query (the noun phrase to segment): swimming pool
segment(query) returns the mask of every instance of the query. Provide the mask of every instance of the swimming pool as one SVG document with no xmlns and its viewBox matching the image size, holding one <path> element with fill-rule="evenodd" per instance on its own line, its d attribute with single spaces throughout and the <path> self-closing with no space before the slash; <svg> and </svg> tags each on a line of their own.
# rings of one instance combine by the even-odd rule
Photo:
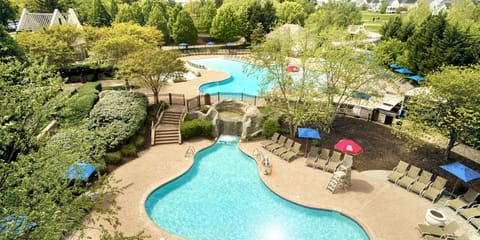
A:
<svg viewBox="0 0 480 240">
<path fill-rule="evenodd" d="M 217 92 L 238 93 L 243 93 L 256 96 L 260 96 L 259 89 L 260 91 L 259 82 L 267 75 L 266 71 L 258 70 L 251 74 L 247 74 L 243 71 L 249 64 L 237 61 L 230 60 L 222 58 L 208 58 L 204 59 L 189 60 L 190 62 L 204 66 L 208 69 L 223 71 L 228 73 L 231 75 L 228 79 L 221 81 L 203 84 L 199 87 L 199 91 L 204 94 L 216 94 Z"/>
<path fill-rule="evenodd" d="M 261 180 L 258 174 L 256 162 L 238 149 L 236 137 L 234 142 L 230 144 L 223 144 L 219 142 L 199 152 L 195 155 L 193 167 L 180 177 L 158 188 L 148 196 L 145 205 L 146 212 L 152 220 L 163 229 L 169 232 L 192 240 L 209 239 L 219 239 L 272 240 L 293 239 L 365 240 L 369 239 L 366 233 L 355 221 L 337 212 L 306 208 L 281 198 L 266 187 Z"/>
</svg>

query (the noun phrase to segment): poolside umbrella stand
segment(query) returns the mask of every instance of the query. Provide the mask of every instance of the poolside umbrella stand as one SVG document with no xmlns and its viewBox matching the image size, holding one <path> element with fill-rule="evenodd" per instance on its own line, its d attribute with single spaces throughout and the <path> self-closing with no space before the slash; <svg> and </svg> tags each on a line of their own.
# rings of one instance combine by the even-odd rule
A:
<svg viewBox="0 0 480 240">
<path fill-rule="evenodd" d="M 458 183 L 458 179 L 462 180 L 465 183 L 472 181 L 476 179 L 480 178 L 480 173 L 466 166 L 459 162 L 453 162 L 453 163 L 442 165 L 439 167 L 457 177 L 457 182 L 456 180 L 452 191 L 452 193 L 454 193 L 456 189 Z"/>
<path fill-rule="evenodd" d="M 357 155 L 363 152 L 363 148 L 355 142 L 353 140 L 347 139 L 341 139 L 335 144 L 334 148 L 339 151 L 350 155 Z"/>
<path fill-rule="evenodd" d="M 308 128 L 298 128 L 298 137 L 300 138 L 304 138 L 308 139 L 306 140 L 307 142 L 305 146 L 305 153 L 306 155 L 308 151 L 309 139 L 321 139 L 318 129 Z"/>
<path fill-rule="evenodd" d="M 189 45 L 188 43 L 183 42 L 177 45 L 183 47 L 187 48 Z"/>
</svg>

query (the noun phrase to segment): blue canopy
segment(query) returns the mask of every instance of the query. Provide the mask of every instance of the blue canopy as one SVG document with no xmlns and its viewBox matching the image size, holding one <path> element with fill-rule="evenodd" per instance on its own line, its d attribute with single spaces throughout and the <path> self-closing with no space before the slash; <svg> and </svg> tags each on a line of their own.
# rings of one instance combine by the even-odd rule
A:
<svg viewBox="0 0 480 240">
<path fill-rule="evenodd" d="M 34 228 L 38 225 L 37 224 L 33 222 L 22 227 L 25 217 L 25 215 L 23 214 L 18 215 L 18 218 L 15 214 L 11 214 L 0 221 L 0 233 L 2 233 L 13 230 L 13 235 L 17 235 L 21 233 L 26 230 L 29 230 Z"/>
<path fill-rule="evenodd" d="M 402 68 L 400 66 L 394 63 L 395 64 L 390 64 L 390 68 L 395 69 Z"/>
<path fill-rule="evenodd" d="M 93 173 L 96 169 L 97 167 L 93 165 L 85 163 L 75 163 L 70 166 L 70 167 L 65 173 L 66 178 L 71 180 L 75 179 L 84 180 L 88 180 L 89 178 Z"/>
<path fill-rule="evenodd" d="M 395 69 L 394 71 L 399 73 L 408 75 L 409 74 L 413 74 L 413 72 L 405 68 L 398 68 L 400 69 Z"/>
<path fill-rule="evenodd" d="M 417 75 L 413 75 L 415 76 L 408 76 L 407 78 L 412 80 L 415 81 L 419 82 L 420 81 L 424 81 L 425 79 L 424 77 Z"/>
<path fill-rule="evenodd" d="M 449 164 L 440 166 L 443 169 L 449 172 L 465 182 L 467 182 L 480 178 L 480 173 L 464 165 L 459 162 L 454 162 Z"/>
<path fill-rule="evenodd" d="M 181 46 L 186 47 L 190 45 L 187 43 L 183 43 L 185 42 L 178 44 L 178 46 Z"/>
<path fill-rule="evenodd" d="M 210 41 L 206 43 L 208 44 L 206 45 L 214 45 L 216 43 L 212 41 Z"/>
<path fill-rule="evenodd" d="M 227 41 L 226 46 L 233 46 L 235 44 L 232 42 L 228 42 Z"/>
<path fill-rule="evenodd" d="M 318 129 L 306 128 L 298 128 L 298 137 L 301 138 L 305 138 L 320 139 L 320 135 L 318 131 Z"/>
</svg>

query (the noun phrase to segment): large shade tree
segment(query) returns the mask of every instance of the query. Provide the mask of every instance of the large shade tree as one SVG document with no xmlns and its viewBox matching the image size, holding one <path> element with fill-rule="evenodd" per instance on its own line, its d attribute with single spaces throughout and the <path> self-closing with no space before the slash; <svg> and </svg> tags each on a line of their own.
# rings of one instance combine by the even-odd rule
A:
<svg viewBox="0 0 480 240">
<path fill-rule="evenodd" d="M 137 84 L 150 89 L 153 93 L 155 105 L 159 103 L 159 94 L 161 89 L 167 82 L 167 80 L 171 79 L 178 74 L 186 71 L 184 62 L 179 59 L 180 55 L 174 51 L 166 51 L 159 49 L 151 50 L 153 49 L 143 49 L 130 54 L 119 63 L 117 75 L 123 79 L 133 79 Z"/>
<path fill-rule="evenodd" d="M 310 28 L 312 32 L 317 33 L 317 34 L 328 28 L 332 27 L 345 28 L 350 25 L 359 24 L 361 20 L 361 15 L 360 10 L 356 7 L 354 2 L 346 1 L 330 1 L 321 5 L 315 13 L 311 14 L 306 21 L 306 25 Z"/>
<path fill-rule="evenodd" d="M 394 133 L 397 135 L 406 139 L 410 147 L 415 148 L 424 144 L 426 139 L 430 136 L 436 137 L 438 133 L 444 136 L 449 140 L 445 147 L 445 158 L 448 158 L 452 149 L 457 143 L 462 142 L 469 145 L 478 147 L 480 144 L 480 139 L 478 133 L 480 130 L 480 97 L 480 80 L 478 77 L 480 73 L 480 65 L 474 65 L 469 67 L 449 66 L 442 67 L 441 69 L 427 76 L 428 81 L 422 91 L 418 91 L 419 94 L 410 97 L 405 106 L 407 110 L 407 117 L 399 124 L 394 126 Z"/>
<path fill-rule="evenodd" d="M 172 36 L 176 43 L 184 43 L 195 44 L 198 38 L 197 30 L 192 19 L 187 11 L 180 11 L 177 16 L 176 21 L 173 26 L 172 31 Z"/>
<path fill-rule="evenodd" d="M 236 36 L 240 34 L 238 19 L 236 16 L 236 6 L 232 4 L 225 4 L 217 10 L 217 14 L 213 20 L 212 25 L 210 32 L 214 37 L 221 40 L 226 42 L 235 40 Z"/>
</svg>

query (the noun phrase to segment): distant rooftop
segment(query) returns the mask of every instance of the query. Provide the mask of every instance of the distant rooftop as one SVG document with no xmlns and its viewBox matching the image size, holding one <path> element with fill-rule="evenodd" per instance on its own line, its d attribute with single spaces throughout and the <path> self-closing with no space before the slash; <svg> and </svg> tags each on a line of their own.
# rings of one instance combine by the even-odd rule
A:
<svg viewBox="0 0 480 240">
<path fill-rule="evenodd" d="M 25 8 L 24 8 L 16 29 L 16 31 L 35 31 L 40 28 L 50 27 L 55 25 L 72 24 L 80 28 L 82 27 L 73 9 L 68 9 L 67 13 L 65 14 L 60 13 L 58 9 L 55 9 L 53 13 L 31 13 Z"/>
</svg>

